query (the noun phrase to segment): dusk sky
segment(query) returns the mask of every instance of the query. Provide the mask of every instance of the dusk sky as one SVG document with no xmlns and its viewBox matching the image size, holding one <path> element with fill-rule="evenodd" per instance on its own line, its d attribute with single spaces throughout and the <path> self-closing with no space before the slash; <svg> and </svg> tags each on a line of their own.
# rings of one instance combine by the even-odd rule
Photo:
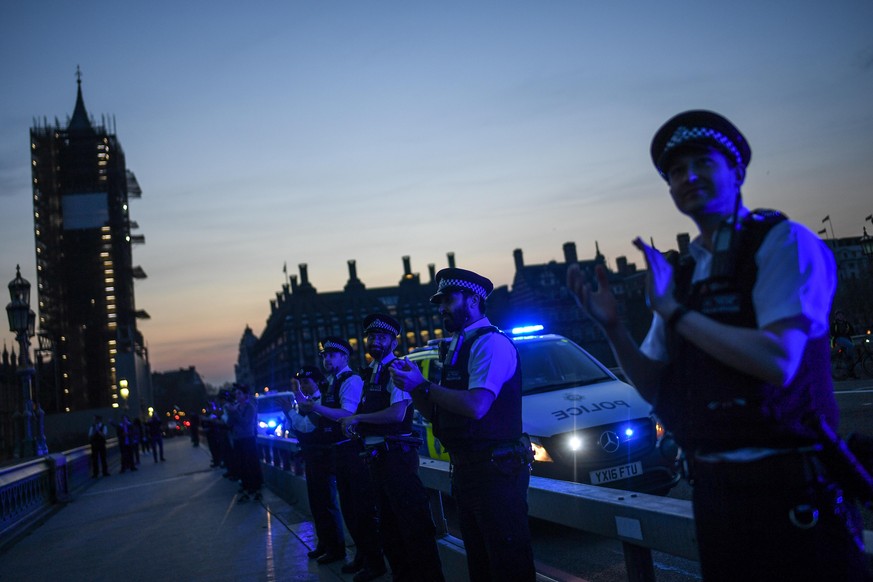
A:
<svg viewBox="0 0 873 582">
<path fill-rule="evenodd" d="M 777 208 L 816 231 L 826 227 L 838 237 L 859 235 L 873 206 L 873 4 L 870 0 L 697 2 L 471 1 L 146 2 L 32 0 L 2 3 L 0 20 L 0 279 L 5 287 L 19 263 L 36 302 L 29 133 L 35 118 L 65 122 L 74 110 L 77 66 L 81 67 L 85 108 L 98 123 L 108 115 L 144 193 L 129 212 L 147 241 L 134 247 L 134 264 L 142 266 L 149 278 L 136 283 L 136 306 L 152 315 L 139 326 L 148 344 L 153 372 L 194 366 L 211 385 L 232 381 L 239 341 L 247 324 L 260 336 L 269 315 L 269 301 L 301 262 L 308 264 L 310 282 L 320 291 L 339 291 L 348 279 L 347 260 L 356 259 L 359 278 L 369 287 L 395 286 L 402 276 L 404 254 L 426 282 L 428 263 L 444 268 L 447 252 L 455 252 L 457 264 L 489 276 L 499 286 L 513 282 L 513 249 L 522 248 L 526 264 L 562 261 L 562 244 L 575 241 L 580 258 L 592 258 L 596 242 L 612 268 L 618 256 L 643 264 L 630 242 L 637 234 L 665 249 L 674 247 L 677 232 L 694 232 L 694 224 L 676 211 L 648 156 L 652 133 L 672 115 L 692 107 L 716 110 L 737 123 L 754 150 L 743 194 L 748 206 Z M 10 349 L 15 341 L 4 323 L 0 336 Z"/>
</svg>

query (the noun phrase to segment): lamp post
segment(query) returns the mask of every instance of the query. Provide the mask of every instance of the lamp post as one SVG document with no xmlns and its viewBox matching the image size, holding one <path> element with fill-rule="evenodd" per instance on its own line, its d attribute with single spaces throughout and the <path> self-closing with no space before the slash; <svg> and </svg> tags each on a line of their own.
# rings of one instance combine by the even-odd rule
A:
<svg viewBox="0 0 873 582">
<path fill-rule="evenodd" d="M 128 400 L 130 392 L 128 386 L 128 380 L 124 379 L 119 380 L 120 393 L 124 401 L 124 409 L 126 413 L 128 410 Z"/>
<path fill-rule="evenodd" d="M 16 339 L 19 344 L 19 365 L 18 372 L 22 380 L 23 408 L 23 424 L 22 439 L 19 445 L 19 456 L 23 458 L 31 456 L 48 454 L 44 433 L 44 412 L 38 404 L 33 402 L 33 378 L 35 371 L 30 360 L 30 338 L 34 335 L 35 323 L 35 313 L 30 308 L 30 283 L 20 276 L 20 266 L 16 266 L 16 278 L 8 284 L 11 301 L 6 307 L 10 331 L 16 333 Z"/>
</svg>

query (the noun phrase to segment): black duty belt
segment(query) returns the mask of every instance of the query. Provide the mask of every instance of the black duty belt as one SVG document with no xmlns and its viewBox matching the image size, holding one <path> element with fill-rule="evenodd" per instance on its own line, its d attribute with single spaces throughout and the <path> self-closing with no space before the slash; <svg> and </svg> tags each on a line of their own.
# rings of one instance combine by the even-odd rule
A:
<svg viewBox="0 0 873 582">
<path fill-rule="evenodd" d="M 770 486 L 781 483 L 792 484 L 810 483 L 827 472 L 820 458 L 820 451 L 810 448 L 781 451 L 752 460 L 718 459 L 707 456 L 695 456 L 691 463 L 692 480 L 699 482 L 711 482 L 716 481 L 724 486 L 733 487 L 747 487 Z"/>
<path fill-rule="evenodd" d="M 366 451 L 377 451 L 408 450 L 411 448 L 417 449 L 423 443 L 422 439 L 412 435 L 387 435 L 377 442 L 364 443 L 364 447 Z"/>
</svg>

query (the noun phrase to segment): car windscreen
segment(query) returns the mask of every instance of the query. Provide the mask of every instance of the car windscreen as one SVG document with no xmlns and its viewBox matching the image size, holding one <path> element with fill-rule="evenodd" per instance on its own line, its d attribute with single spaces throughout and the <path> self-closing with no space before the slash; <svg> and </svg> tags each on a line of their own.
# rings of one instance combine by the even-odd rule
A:
<svg viewBox="0 0 873 582">
<path fill-rule="evenodd" d="M 586 385 L 609 381 L 613 379 L 598 365 L 594 359 L 574 343 L 566 339 L 556 339 L 541 341 L 516 341 L 522 368 L 522 394 L 528 394 L 546 392 L 570 387 Z"/>
<path fill-rule="evenodd" d="M 280 398 L 268 398 L 262 397 L 257 399 L 257 411 L 259 414 L 268 413 L 281 412 L 282 410 L 279 402 Z"/>
</svg>

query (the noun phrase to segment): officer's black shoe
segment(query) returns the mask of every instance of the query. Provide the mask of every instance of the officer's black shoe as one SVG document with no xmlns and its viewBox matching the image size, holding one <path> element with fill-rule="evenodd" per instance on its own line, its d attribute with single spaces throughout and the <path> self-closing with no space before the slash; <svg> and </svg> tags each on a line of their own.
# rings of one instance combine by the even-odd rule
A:
<svg viewBox="0 0 873 582">
<path fill-rule="evenodd" d="M 316 548 L 308 552 L 307 555 L 310 559 L 315 559 L 327 553 L 326 549 L 320 547 L 316 547 Z"/>
<path fill-rule="evenodd" d="M 341 572 L 347 574 L 352 574 L 357 572 L 364 568 L 364 560 L 362 556 L 356 555 L 353 561 L 342 566 Z"/>
<path fill-rule="evenodd" d="M 324 554 L 316 559 L 317 563 L 321 565 L 333 563 L 345 559 L 345 553 L 341 551 L 333 551 Z"/>
<path fill-rule="evenodd" d="M 354 582 L 369 582 L 376 579 L 380 577 L 386 573 L 386 568 L 382 565 L 381 569 L 376 570 L 368 568 L 365 568 L 356 574 L 353 579 Z"/>
</svg>

